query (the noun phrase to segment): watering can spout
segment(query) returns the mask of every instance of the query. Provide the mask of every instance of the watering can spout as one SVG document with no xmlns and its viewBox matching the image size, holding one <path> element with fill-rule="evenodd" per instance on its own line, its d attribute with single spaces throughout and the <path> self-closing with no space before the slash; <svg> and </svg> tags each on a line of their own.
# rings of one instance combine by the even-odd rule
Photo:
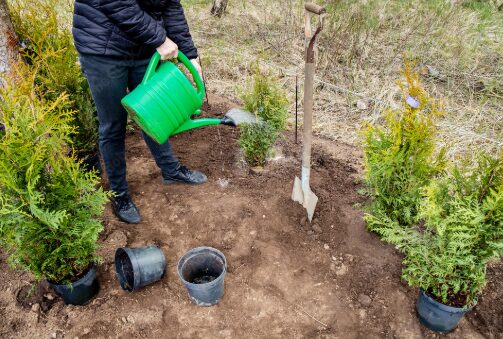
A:
<svg viewBox="0 0 503 339">
<path fill-rule="evenodd" d="M 193 119 L 195 120 L 190 119 L 186 120 L 178 129 L 171 133 L 171 135 L 175 135 L 189 130 L 206 126 L 213 125 L 217 125 L 222 123 L 222 120 L 214 118 L 201 118 L 197 119 Z"/>
<path fill-rule="evenodd" d="M 166 142 L 170 136 L 181 133 L 188 130 L 210 125 L 216 125 L 220 124 L 236 126 L 242 123 L 255 123 L 255 117 L 248 112 L 241 111 L 236 109 L 229 111 L 223 119 L 213 118 L 201 118 L 192 120 L 190 116 L 199 114 L 205 95 L 204 83 L 195 67 L 183 53 L 179 52 L 178 59 L 190 72 L 193 76 L 196 88 L 192 84 L 179 68 L 172 62 L 160 63 L 160 55 L 156 52 L 150 61 L 142 83 L 121 100 L 122 104 L 142 130 L 154 140 L 160 144 Z"/>
</svg>

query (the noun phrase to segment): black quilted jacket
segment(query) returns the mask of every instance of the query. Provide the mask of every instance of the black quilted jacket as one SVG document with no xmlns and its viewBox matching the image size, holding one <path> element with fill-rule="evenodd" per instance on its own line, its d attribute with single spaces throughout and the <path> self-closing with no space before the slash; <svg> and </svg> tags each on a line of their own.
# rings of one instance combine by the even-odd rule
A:
<svg viewBox="0 0 503 339">
<path fill-rule="evenodd" d="M 80 53 L 107 56 L 121 58 L 146 58 L 151 56 L 157 47 L 161 45 L 167 36 L 176 43 L 181 51 L 190 59 L 197 57 L 197 50 L 194 45 L 190 34 L 189 29 L 180 0 L 76 0 L 74 9 L 73 34 L 76 48 Z"/>
</svg>

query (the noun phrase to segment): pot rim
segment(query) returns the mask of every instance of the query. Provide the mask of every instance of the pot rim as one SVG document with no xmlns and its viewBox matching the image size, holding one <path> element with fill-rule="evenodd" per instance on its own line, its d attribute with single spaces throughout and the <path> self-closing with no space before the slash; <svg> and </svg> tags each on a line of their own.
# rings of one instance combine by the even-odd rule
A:
<svg viewBox="0 0 503 339">
<path fill-rule="evenodd" d="M 477 304 L 477 299 L 475 302 L 472 306 L 468 307 L 460 307 L 450 306 L 443 303 L 439 302 L 432 298 L 429 294 L 424 291 L 424 289 L 420 288 L 420 294 L 424 297 L 431 303 L 435 305 L 442 310 L 445 311 L 453 313 L 465 313 L 469 311 L 474 308 Z"/>
<path fill-rule="evenodd" d="M 136 257 L 129 247 L 121 247 L 116 250 L 115 258 L 116 257 L 121 253 L 119 252 L 124 252 L 127 256 L 130 262 L 131 262 L 133 274 L 133 286 L 130 286 L 130 289 L 125 289 L 130 292 L 138 288 L 139 283 L 140 283 L 138 278 L 140 269 Z M 124 274 L 124 279 L 126 279 L 125 275 Z"/>
<path fill-rule="evenodd" d="M 97 264 L 93 263 L 85 270 L 87 270 L 86 274 L 79 279 L 69 284 L 62 284 L 54 283 L 47 279 L 46 279 L 48 283 L 52 286 L 73 286 L 74 289 L 84 283 L 90 276 L 91 275 L 96 275 L 96 265 Z"/>
<path fill-rule="evenodd" d="M 191 249 L 184 253 L 177 263 L 177 271 L 178 275 L 184 284 L 191 287 L 196 289 L 201 288 L 212 287 L 219 284 L 220 280 L 224 277 L 227 272 L 227 261 L 225 256 L 222 252 L 215 248 L 206 246 L 199 246 Z M 206 250 L 222 259 L 224 266 L 222 271 L 220 275 L 212 281 L 207 283 L 201 284 L 195 284 L 187 281 L 183 276 L 182 271 L 182 265 L 195 256 L 203 254 L 198 252 L 203 251 Z"/>
</svg>

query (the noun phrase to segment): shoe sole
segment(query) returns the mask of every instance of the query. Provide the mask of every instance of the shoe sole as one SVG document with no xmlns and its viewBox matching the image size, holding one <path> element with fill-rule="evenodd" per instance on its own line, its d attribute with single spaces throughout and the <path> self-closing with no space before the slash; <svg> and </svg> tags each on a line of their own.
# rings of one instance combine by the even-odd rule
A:
<svg viewBox="0 0 503 339">
<path fill-rule="evenodd" d="M 162 179 L 163 183 L 167 185 L 181 184 L 194 185 L 200 185 L 208 182 L 207 181 L 206 179 L 204 182 L 191 182 L 175 180 Z"/>
</svg>

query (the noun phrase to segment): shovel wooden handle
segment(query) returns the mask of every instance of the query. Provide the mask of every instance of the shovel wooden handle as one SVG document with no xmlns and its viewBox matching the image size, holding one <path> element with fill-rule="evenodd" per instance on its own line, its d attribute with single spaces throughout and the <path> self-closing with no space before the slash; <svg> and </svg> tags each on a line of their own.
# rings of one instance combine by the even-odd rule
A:
<svg viewBox="0 0 503 339">
<path fill-rule="evenodd" d="M 309 12 L 319 15 L 326 13 L 326 12 L 325 8 L 316 4 L 312 3 L 306 3 L 305 5 L 305 9 Z"/>
</svg>

